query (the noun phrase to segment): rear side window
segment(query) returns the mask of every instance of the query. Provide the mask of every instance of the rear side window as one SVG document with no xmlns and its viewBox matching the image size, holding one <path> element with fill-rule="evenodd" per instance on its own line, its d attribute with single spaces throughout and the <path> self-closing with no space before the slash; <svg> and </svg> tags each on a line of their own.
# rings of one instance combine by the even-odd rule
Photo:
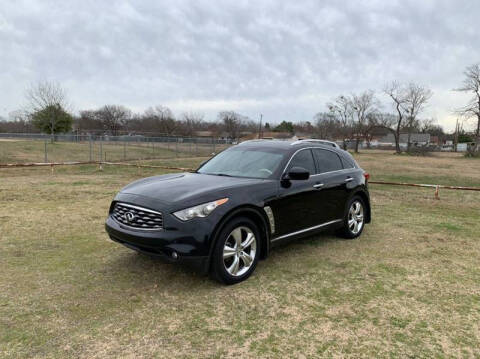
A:
<svg viewBox="0 0 480 359">
<path fill-rule="evenodd" d="M 317 173 L 322 173 L 340 170 L 344 168 L 341 160 L 339 156 L 335 153 L 331 151 L 320 149 L 313 149 L 314 154 L 317 165 L 317 169 L 318 169 Z"/>
<path fill-rule="evenodd" d="M 311 151 L 307 149 L 308 150 L 302 150 L 295 154 L 290 163 L 288 167 L 287 171 L 294 167 L 301 167 L 309 171 L 311 175 L 315 173 L 315 166 Z"/>
<path fill-rule="evenodd" d="M 343 152 L 345 153 L 341 156 L 340 157 L 342 161 L 344 169 L 345 168 L 355 168 L 356 166 L 355 161 L 351 155 L 347 152 Z"/>
<path fill-rule="evenodd" d="M 354 168 L 355 166 L 352 160 L 349 159 L 342 156 L 340 156 L 342 163 L 344 168 Z"/>
</svg>

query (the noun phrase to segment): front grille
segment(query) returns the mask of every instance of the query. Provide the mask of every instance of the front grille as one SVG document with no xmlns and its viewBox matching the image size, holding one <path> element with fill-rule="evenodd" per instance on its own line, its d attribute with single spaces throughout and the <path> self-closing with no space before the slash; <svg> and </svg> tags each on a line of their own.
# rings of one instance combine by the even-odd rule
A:
<svg viewBox="0 0 480 359">
<path fill-rule="evenodd" d="M 136 206 L 119 202 L 117 202 L 111 214 L 112 218 L 121 224 L 135 229 L 142 230 L 159 230 L 163 228 L 163 215 L 159 212 Z"/>
</svg>

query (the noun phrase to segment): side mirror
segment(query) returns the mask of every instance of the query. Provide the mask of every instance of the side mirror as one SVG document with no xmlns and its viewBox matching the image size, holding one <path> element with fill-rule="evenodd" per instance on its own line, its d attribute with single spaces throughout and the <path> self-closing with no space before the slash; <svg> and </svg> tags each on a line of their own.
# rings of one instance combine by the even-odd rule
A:
<svg viewBox="0 0 480 359">
<path fill-rule="evenodd" d="M 310 176 L 310 175 L 309 171 L 302 167 L 292 167 L 289 171 L 287 175 L 289 180 L 308 180 Z"/>
</svg>

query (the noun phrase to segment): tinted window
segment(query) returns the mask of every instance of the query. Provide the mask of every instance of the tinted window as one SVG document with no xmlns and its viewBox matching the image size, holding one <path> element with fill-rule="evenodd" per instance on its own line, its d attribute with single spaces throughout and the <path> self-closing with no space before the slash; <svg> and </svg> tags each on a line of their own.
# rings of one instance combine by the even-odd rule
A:
<svg viewBox="0 0 480 359">
<path fill-rule="evenodd" d="M 253 149 L 245 149 L 241 147 L 235 147 L 222 152 L 213 158 L 200 168 L 197 172 L 200 173 L 220 175 L 227 175 L 237 177 L 243 177 L 266 178 L 273 174 L 283 159 L 285 155 Z"/>
<path fill-rule="evenodd" d="M 309 171 L 311 175 L 315 173 L 315 166 L 313 158 L 310 150 L 302 150 L 297 153 L 294 156 L 290 162 L 288 169 L 289 170 L 294 167 L 301 167 Z"/>
<path fill-rule="evenodd" d="M 344 168 L 354 168 L 355 166 L 353 162 L 354 161 L 350 159 L 342 156 L 340 156 L 342 163 Z"/>
<path fill-rule="evenodd" d="M 317 166 L 318 170 L 317 173 L 321 173 L 339 170 L 343 169 L 342 163 L 339 156 L 335 153 L 331 151 L 319 149 L 314 149 L 313 151 L 317 162 Z"/>
</svg>

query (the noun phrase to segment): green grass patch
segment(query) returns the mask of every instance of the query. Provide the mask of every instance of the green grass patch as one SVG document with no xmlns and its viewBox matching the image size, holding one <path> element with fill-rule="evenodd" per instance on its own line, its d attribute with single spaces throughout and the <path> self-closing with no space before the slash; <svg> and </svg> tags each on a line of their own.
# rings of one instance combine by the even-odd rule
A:
<svg viewBox="0 0 480 359">
<path fill-rule="evenodd" d="M 460 231 L 463 229 L 460 226 L 449 223 L 440 223 L 437 225 L 441 228 L 445 229 L 449 231 L 458 232 L 456 231 Z"/>
</svg>

